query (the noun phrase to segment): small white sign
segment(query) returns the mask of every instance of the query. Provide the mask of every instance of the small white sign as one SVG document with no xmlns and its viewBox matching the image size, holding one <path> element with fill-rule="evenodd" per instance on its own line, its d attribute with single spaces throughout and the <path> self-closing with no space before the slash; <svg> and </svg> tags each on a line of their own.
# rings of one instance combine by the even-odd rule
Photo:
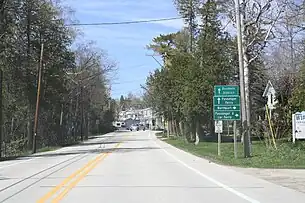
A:
<svg viewBox="0 0 305 203">
<path fill-rule="evenodd" d="M 215 133 L 223 133 L 223 121 L 215 121 Z"/>
<path fill-rule="evenodd" d="M 293 113 L 292 120 L 293 118 L 292 122 L 293 140 L 294 143 L 296 139 L 305 139 L 305 111 L 301 112 L 298 112 L 294 114 Z"/>
</svg>

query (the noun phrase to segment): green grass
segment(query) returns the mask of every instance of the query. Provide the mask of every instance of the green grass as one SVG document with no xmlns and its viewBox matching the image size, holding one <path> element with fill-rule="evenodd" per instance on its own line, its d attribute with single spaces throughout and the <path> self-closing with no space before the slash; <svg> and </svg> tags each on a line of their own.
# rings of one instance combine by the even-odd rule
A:
<svg viewBox="0 0 305 203">
<path fill-rule="evenodd" d="M 200 142 L 196 147 L 194 144 L 188 143 L 181 139 L 167 139 L 166 142 L 174 146 L 183 150 L 191 153 L 198 156 L 203 157 L 209 160 L 220 164 L 236 166 L 242 167 L 265 168 L 292 168 L 305 169 L 305 142 L 300 142 L 295 144 L 287 142 L 281 142 L 277 143 L 278 147 L 278 150 L 266 147 L 265 142 L 256 141 L 252 143 L 252 158 L 243 158 L 243 145 L 240 143 L 238 143 L 238 157 L 236 160 L 234 157 L 233 143 L 221 143 L 221 156 L 217 156 L 217 143 L 213 142 Z"/>
</svg>

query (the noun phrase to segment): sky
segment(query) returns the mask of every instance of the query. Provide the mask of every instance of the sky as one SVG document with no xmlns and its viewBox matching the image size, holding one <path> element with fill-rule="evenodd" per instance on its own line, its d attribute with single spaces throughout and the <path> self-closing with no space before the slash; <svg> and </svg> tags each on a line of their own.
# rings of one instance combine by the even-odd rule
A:
<svg viewBox="0 0 305 203">
<path fill-rule="evenodd" d="M 84 26 L 80 27 L 84 34 L 83 39 L 95 41 L 97 46 L 107 52 L 110 59 L 114 60 L 118 65 L 118 69 L 114 77 L 112 77 L 111 94 L 112 98 L 118 98 L 122 95 L 126 96 L 130 92 L 140 95 L 143 91 L 139 85 L 145 84 L 146 78 L 154 69 L 159 68 L 158 63 L 150 56 L 146 54 L 152 54 L 152 51 L 147 50 L 146 47 L 151 41 L 155 37 L 161 34 L 165 34 L 178 31 L 182 28 L 183 24 L 181 19 L 176 20 L 148 23 L 121 25 Z M 81 23 L 92 23 L 115 22 L 145 20 L 178 17 L 177 12 L 172 0 L 96 0 L 67 0 L 63 3 L 69 6 L 75 11 L 74 17 Z"/>
</svg>

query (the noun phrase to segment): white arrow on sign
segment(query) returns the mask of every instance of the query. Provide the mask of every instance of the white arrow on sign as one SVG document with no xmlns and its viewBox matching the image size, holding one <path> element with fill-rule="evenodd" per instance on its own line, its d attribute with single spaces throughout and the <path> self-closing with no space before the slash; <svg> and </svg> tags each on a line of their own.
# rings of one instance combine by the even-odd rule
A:
<svg viewBox="0 0 305 203">
<path fill-rule="evenodd" d="M 240 114 L 235 114 L 236 117 L 240 116 L 238 115 Z"/>
<path fill-rule="evenodd" d="M 219 87 L 218 89 L 218 93 L 220 94 L 221 93 L 221 89 Z"/>
<path fill-rule="evenodd" d="M 220 98 L 216 99 L 218 100 L 218 104 L 220 104 Z"/>
</svg>

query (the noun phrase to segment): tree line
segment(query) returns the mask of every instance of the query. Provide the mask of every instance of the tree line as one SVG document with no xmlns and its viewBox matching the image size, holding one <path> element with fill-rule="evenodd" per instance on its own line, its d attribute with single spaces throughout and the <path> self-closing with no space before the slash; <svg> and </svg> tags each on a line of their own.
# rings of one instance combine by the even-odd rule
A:
<svg viewBox="0 0 305 203">
<path fill-rule="evenodd" d="M 189 142 L 193 142 L 205 136 L 214 134 L 213 106 L 213 85 L 239 85 L 239 71 L 236 32 L 235 1 L 209 0 L 205 1 L 193 0 L 175 0 L 174 3 L 186 26 L 176 33 L 163 34 L 155 37 L 147 48 L 160 55 L 163 60 L 163 66 L 157 69 L 148 76 L 145 87 L 145 99 L 159 115 L 164 117 L 168 122 L 168 135 L 183 137 Z M 246 99 L 250 122 L 249 128 L 253 137 L 264 138 L 269 138 L 273 135 L 278 139 L 291 136 L 291 113 L 305 109 L 304 96 L 304 76 L 303 69 L 304 53 L 304 1 L 285 1 L 279 0 L 263 1 L 241 0 L 243 50 L 244 70 L 246 93 L 250 96 Z M 262 95 L 269 79 L 276 89 L 278 104 L 270 123 L 266 119 L 266 99 Z M 241 129 L 241 136 L 247 129 Z M 275 130 L 270 132 L 270 125 Z"/>
<path fill-rule="evenodd" d="M 61 6 L 60 1 L 32 0 L 0 0 L 0 111 L 0 136 L 1 156 L 14 156 L 25 152 L 32 148 L 34 140 L 37 144 L 37 149 L 52 146 L 63 146 L 87 139 L 90 134 L 107 132 L 111 131 L 111 124 L 114 119 L 115 101 L 111 98 L 108 86 L 110 73 L 116 69 L 116 63 L 110 59 L 105 51 L 97 48 L 94 42 L 88 42 L 76 44 L 76 37 L 81 34 L 77 29 L 68 25 L 77 21 L 73 18 L 71 9 Z M 34 136 L 35 116 L 37 111 L 37 136 Z M 39 80 L 41 84 L 40 93 L 37 98 Z M 38 76 L 41 69 L 41 77 Z M 38 105 L 38 111 L 35 110 Z"/>
</svg>

